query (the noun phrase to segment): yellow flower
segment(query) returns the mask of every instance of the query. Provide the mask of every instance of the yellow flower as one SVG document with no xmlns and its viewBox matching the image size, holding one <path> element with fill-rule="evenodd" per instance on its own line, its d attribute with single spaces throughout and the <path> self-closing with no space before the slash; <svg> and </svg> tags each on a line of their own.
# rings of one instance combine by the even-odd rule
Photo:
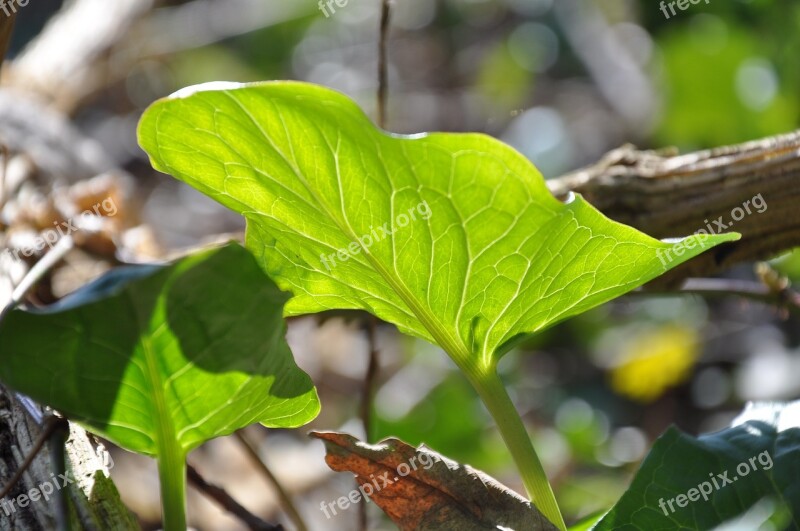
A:
<svg viewBox="0 0 800 531">
<path fill-rule="evenodd" d="M 695 362 L 699 354 L 698 337 L 697 331 L 688 327 L 676 325 L 667 325 L 638 334 L 623 346 L 619 364 L 611 370 L 611 384 L 613 389 L 620 394 L 641 402 L 651 402 L 661 396 L 665 390 L 683 382 L 690 376 Z"/>
</svg>

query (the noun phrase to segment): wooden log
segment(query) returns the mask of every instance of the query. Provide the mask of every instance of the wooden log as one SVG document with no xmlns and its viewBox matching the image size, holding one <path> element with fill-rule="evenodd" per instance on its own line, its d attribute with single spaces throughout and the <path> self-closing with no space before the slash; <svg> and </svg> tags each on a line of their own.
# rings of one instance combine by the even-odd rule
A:
<svg viewBox="0 0 800 531">
<path fill-rule="evenodd" d="M 48 531 L 57 529 L 58 492 L 66 492 L 67 516 L 72 529 L 91 530 L 132 530 L 140 528 L 135 518 L 122 502 L 116 488 L 107 473 L 114 462 L 106 460 L 106 453 L 98 448 L 83 429 L 70 422 L 69 435 L 63 448 L 66 458 L 66 480 L 57 476 L 48 448 L 43 448 L 8 496 L 0 501 L 0 529 L 12 529 L 16 531 Z M 4 487 L 29 455 L 41 432 L 41 425 L 31 417 L 12 392 L 0 385 L 0 488 Z M 34 495 L 38 500 L 29 501 L 35 489 L 40 493 L 47 482 L 54 492 L 47 501 L 40 495 Z M 22 495 L 27 496 L 28 500 L 22 499 L 24 507 L 18 506 Z M 64 486 L 57 489 L 54 482 Z"/>
<path fill-rule="evenodd" d="M 656 281 L 655 286 L 674 287 L 687 278 L 712 276 L 739 263 L 766 259 L 800 245 L 800 131 L 740 144 L 685 154 L 668 151 L 640 151 L 631 146 L 624 146 L 609 153 L 596 164 L 548 182 L 551 191 L 559 198 L 565 198 L 569 192 L 579 193 L 608 217 L 634 227 L 656 238 L 687 236 L 702 229 L 716 233 L 736 231 L 742 234 L 741 240 L 714 248 Z"/>
</svg>

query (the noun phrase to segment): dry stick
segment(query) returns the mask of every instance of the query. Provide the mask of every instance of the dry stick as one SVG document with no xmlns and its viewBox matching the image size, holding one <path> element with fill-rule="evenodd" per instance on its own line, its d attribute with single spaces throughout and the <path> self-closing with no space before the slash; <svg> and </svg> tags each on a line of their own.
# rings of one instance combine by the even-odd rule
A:
<svg viewBox="0 0 800 531">
<path fill-rule="evenodd" d="M 7 52 L 13 30 L 16 16 L 16 10 L 14 12 L 4 17 L 0 17 L 0 68 Z M 8 156 L 8 148 L 3 144 L 0 149 L 2 149 L 3 165 L 0 175 L 0 208 L 5 202 L 4 195 Z"/>
<path fill-rule="evenodd" d="M 735 231 L 742 234 L 741 240 L 720 245 L 673 269 L 654 281 L 651 287 L 676 289 L 686 278 L 712 277 L 738 263 L 767 259 L 780 252 L 800 246 L 800 211 L 796 207 L 800 191 L 800 130 L 745 143 L 679 155 L 668 151 L 640 151 L 627 145 L 609 153 L 594 165 L 546 182 L 556 197 L 567 198 L 569 191 L 578 193 L 609 218 L 631 226 L 656 238 L 684 236 L 701 230 L 719 232 Z M 722 220 L 727 227 L 718 227 L 715 220 Z M 737 217 L 737 211 L 746 215 Z"/>
<path fill-rule="evenodd" d="M 0 16 L 0 64 L 1 64 L 6 54 L 10 41 L 12 35 L 17 13 L 16 10 L 5 16 Z"/>
<path fill-rule="evenodd" d="M 387 49 L 388 35 L 390 15 L 390 0 L 382 0 L 378 57 L 378 124 L 381 128 L 385 128 L 387 116 L 388 86 L 388 72 Z"/>
<path fill-rule="evenodd" d="M 710 297 L 734 296 L 767 304 L 773 304 L 791 311 L 800 314 L 800 293 L 788 288 L 776 291 L 760 282 L 734 279 L 708 278 L 689 278 L 678 290 L 648 290 L 640 289 L 630 292 L 630 295 L 650 297 L 665 295 L 669 296 L 688 295 L 695 295 Z"/>
<path fill-rule="evenodd" d="M 216 502 L 227 511 L 234 515 L 247 525 L 251 530 L 262 531 L 283 531 L 283 527 L 279 525 L 274 525 L 267 522 L 254 515 L 236 501 L 224 488 L 214 485 L 208 483 L 195 468 L 187 463 L 187 478 L 192 485 L 207 496 Z"/>
<path fill-rule="evenodd" d="M 11 300 L 7 305 L 0 313 L 0 323 L 8 313 L 20 303 L 29 290 L 35 286 L 56 264 L 58 264 L 74 246 L 74 239 L 70 236 L 65 236 L 40 260 L 31 269 L 12 293 Z"/>
<path fill-rule="evenodd" d="M 378 349 L 376 343 L 376 336 L 378 321 L 376 317 L 370 314 L 367 329 L 367 334 L 369 355 L 368 365 L 363 388 L 360 413 L 366 440 L 366 442 L 372 442 L 372 402 L 374 396 L 379 367 Z"/>
<path fill-rule="evenodd" d="M 367 443 L 371 442 L 372 424 L 372 405 L 379 368 L 378 350 L 376 346 L 376 338 L 377 318 L 370 313 L 368 327 L 368 366 L 364 381 L 361 400 L 360 414 Z M 381 5 L 378 50 L 378 89 L 377 93 L 378 119 L 378 126 L 385 129 L 387 120 L 388 86 L 388 37 L 391 9 L 390 0 L 382 0 Z M 367 531 L 368 525 L 367 503 L 359 504 L 359 530 Z"/>
<path fill-rule="evenodd" d="M 265 477 L 275 490 L 285 510 L 297 529 L 297 531 L 307 531 L 307 527 L 302 517 L 292 501 L 291 497 L 286 491 L 267 465 L 261 459 L 255 447 L 241 431 L 234 432 L 234 436 L 238 439 L 246 453 L 257 468 Z"/>
<path fill-rule="evenodd" d="M 67 420 L 61 417 L 51 416 L 46 421 L 40 434 L 23 463 L 16 471 L 5 487 L 0 492 L 0 500 L 4 499 L 12 490 L 32 463 L 45 444 L 52 435 L 63 429 L 69 429 Z"/>
<path fill-rule="evenodd" d="M 360 414 L 365 435 L 366 442 L 372 442 L 372 406 L 379 369 L 379 355 L 376 343 L 376 332 L 378 320 L 374 315 L 368 314 L 367 334 L 368 340 L 368 365 L 363 385 L 360 409 Z M 368 527 L 367 503 L 363 503 L 358 506 L 359 524 L 360 531 L 367 531 Z"/>
<path fill-rule="evenodd" d="M 0 144 L 0 155 L 2 158 L 2 162 L 0 165 L 0 209 L 6 204 L 5 190 L 10 152 L 8 148 L 5 144 Z"/>
<path fill-rule="evenodd" d="M 56 418 L 64 421 L 53 432 L 49 438 L 50 460 L 54 473 L 60 477 L 67 477 L 66 446 L 70 433 L 70 427 L 68 419 L 51 416 L 48 420 Z M 59 490 L 54 500 L 54 513 L 58 531 L 70 531 L 70 525 L 68 515 L 67 490 Z"/>
<path fill-rule="evenodd" d="M 15 58 L 14 68 L 4 80 L 12 87 L 19 89 L 52 107 L 56 107 L 71 117 L 102 86 L 111 86 L 109 79 L 116 81 L 116 70 L 124 70 L 127 74 L 139 64 L 127 54 L 115 53 L 115 50 L 138 50 L 144 41 L 131 43 L 127 48 L 119 47 L 137 20 L 153 8 L 156 0 L 117 0 L 104 2 L 95 0 L 73 0 L 64 4 L 43 29 Z M 93 22 L 91 31 L 84 31 L 88 21 Z M 109 61 L 114 61 L 119 68 L 109 68 Z"/>
<path fill-rule="evenodd" d="M 800 293 L 785 287 L 777 291 L 760 282 L 729 279 L 705 278 L 692 278 L 685 282 L 680 291 L 684 293 L 695 294 L 707 296 L 737 296 L 762 302 L 768 304 L 773 304 L 800 314 Z"/>
</svg>

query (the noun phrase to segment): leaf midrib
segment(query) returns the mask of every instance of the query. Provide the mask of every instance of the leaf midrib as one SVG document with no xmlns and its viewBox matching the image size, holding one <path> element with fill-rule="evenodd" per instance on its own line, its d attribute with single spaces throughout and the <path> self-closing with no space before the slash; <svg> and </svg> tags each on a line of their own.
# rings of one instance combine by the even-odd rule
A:
<svg viewBox="0 0 800 531">
<path fill-rule="evenodd" d="M 394 277 L 360 242 L 357 236 L 347 222 L 347 227 L 342 225 L 324 201 L 318 195 L 303 176 L 297 167 L 295 160 L 290 161 L 282 151 L 275 145 L 254 116 L 228 91 L 221 91 L 244 112 L 265 140 L 272 148 L 289 166 L 297 179 L 325 213 L 343 234 L 362 249 L 364 255 L 373 267 L 393 289 L 414 314 L 421 324 L 425 327 L 444 350 L 449 353 L 459 365 L 472 363 L 469 351 L 462 341 L 448 333 L 444 326 L 438 321 L 428 309 L 424 307 L 403 283 L 401 279 Z M 339 174 L 339 163 L 337 153 L 332 150 L 326 139 L 326 143 L 335 161 L 337 173 L 337 184 L 339 191 L 339 196 L 343 197 L 344 192 Z M 265 173 L 262 169 L 253 166 L 257 172 L 273 180 L 274 178 Z M 287 141 L 292 152 L 294 151 L 291 138 L 287 136 Z M 281 114 L 277 112 L 282 124 L 286 127 L 284 120 Z M 343 209 L 342 216 L 346 222 L 346 214 Z M 253 206 L 247 205 L 252 209 L 257 210 Z"/>
<path fill-rule="evenodd" d="M 156 446 L 155 450 L 158 460 L 166 459 L 170 461 L 181 455 L 183 451 L 176 437 L 176 431 L 170 415 L 164 390 L 164 382 L 158 369 L 157 357 L 151 341 L 153 331 L 149 321 L 145 323 L 145 319 L 136 310 L 137 306 L 130 290 L 126 289 L 125 293 L 133 310 L 133 317 L 137 324 L 137 329 L 142 331 L 139 338 L 139 342 L 147 371 L 145 375 L 150 385 L 152 396 L 152 402 L 155 417 L 153 438 Z"/>
<path fill-rule="evenodd" d="M 151 342 L 149 336 L 140 338 L 140 342 L 147 367 L 147 376 L 150 383 L 156 418 L 156 431 L 155 436 L 156 442 L 160 454 L 162 448 L 166 448 L 170 441 L 177 442 L 175 436 L 176 434 L 174 425 L 170 420 L 169 409 L 168 411 L 163 385 L 163 381 L 160 376 Z"/>
</svg>

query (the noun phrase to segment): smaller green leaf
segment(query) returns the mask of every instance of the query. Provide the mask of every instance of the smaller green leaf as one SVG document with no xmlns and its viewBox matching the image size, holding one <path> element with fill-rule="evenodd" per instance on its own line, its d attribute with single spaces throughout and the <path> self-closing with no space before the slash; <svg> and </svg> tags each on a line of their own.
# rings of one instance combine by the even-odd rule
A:
<svg viewBox="0 0 800 531">
<path fill-rule="evenodd" d="M 751 406 L 734 423 L 732 427 L 718 432 L 694 438 L 672 428 L 660 437 L 638 471 L 630 487 L 615 506 L 591 529 L 599 531 L 709 530 L 744 513 L 762 499 L 770 498 L 787 507 L 795 516 L 789 529 L 800 529 L 796 515 L 800 514 L 800 487 L 797 482 L 800 472 L 800 401 L 789 404 L 768 404 Z"/>
<path fill-rule="evenodd" d="M 318 397 L 309 377 L 296 366 L 284 337 L 283 305 L 288 298 L 262 272 L 252 256 L 239 245 L 233 244 L 182 259 L 169 266 L 142 266 L 119 268 L 45 310 L 13 311 L 0 325 L 0 379 L 11 387 L 66 414 L 70 418 L 128 450 L 159 457 L 164 445 L 176 447 L 182 455 L 209 439 L 230 433 L 257 421 L 272 427 L 296 427 L 311 421 L 319 411 Z"/>
</svg>

